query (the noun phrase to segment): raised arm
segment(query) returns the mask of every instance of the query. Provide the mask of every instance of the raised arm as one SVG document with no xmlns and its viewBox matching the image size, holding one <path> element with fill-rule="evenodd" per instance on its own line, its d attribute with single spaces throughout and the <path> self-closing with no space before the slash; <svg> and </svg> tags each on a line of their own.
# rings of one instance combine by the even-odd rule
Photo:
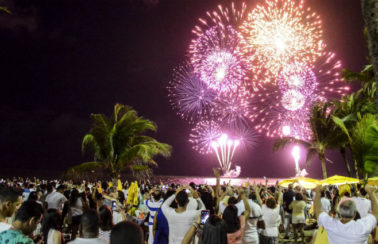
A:
<svg viewBox="0 0 378 244">
<path fill-rule="evenodd" d="M 155 237 L 157 228 L 157 215 L 159 214 L 159 210 L 158 210 L 155 215 L 154 217 L 153 224 L 153 237 Z"/>
<path fill-rule="evenodd" d="M 267 187 L 268 185 L 268 178 L 265 177 L 265 183 L 264 187 L 265 193 L 268 193 Z"/>
<path fill-rule="evenodd" d="M 243 189 L 244 188 L 240 188 L 238 193 L 241 197 L 242 201 L 243 201 L 245 209 L 244 214 L 243 214 L 246 221 L 247 221 L 250 216 L 250 210 L 251 212 L 250 206 L 247 200 L 247 198 Z"/>
<path fill-rule="evenodd" d="M 258 187 L 257 186 L 255 182 L 254 181 L 253 188 L 254 189 L 256 196 L 257 200 L 259 205 L 262 206 L 263 203 L 260 196 L 260 192 Z"/>
<path fill-rule="evenodd" d="M 220 173 L 218 169 L 217 168 L 213 168 L 213 172 L 215 177 L 216 177 L 216 187 L 215 192 L 216 202 L 215 213 L 218 213 L 219 208 L 220 196 Z"/>
<path fill-rule="evenodd" d="M 168 213 L 169 209 L 171 209 L 170 205 L 171 205 L 175 198 L 175 195 L 170 196 L 167 200 L 166 198 L 166 201 L 162 204 L 161 208 L 164 214 L 166 215 Z"/>
<path fill-rule="evenodd" d="M 278 203 L 281 207 L 283 204 L 283 197 L 282 190 L 281 186 L 278 186 L 277 190 L 278 188 Z"/>
<path fill-rule="evenodd" d="M 193 191 L 192 194 L 193 198 L 197 201 L 198 205 L 198 209 L 199 211 L 204 210 L 206 209 L 204 204 L 199 196 L 198 192 L 197 191 Z"/>
<path fill-rule="evenodd" d="M 314 206 L 314 210 L 317 221 L 318 220 L 320 215 L 322 211 L 321 210 L 321 195 L 322 185 L 321 187 L 320 185 L 315 188 L 315 192 L 316 196 L 315 194 Z"/>
<path fill-rule="evenodd" d="M 377 188 L 373 186 L 369 185 L 367 185 L 366 184 L 365 189 L 368 194 L 371 201 L 372 211 L 372 213 L 375 217 L 378 222 L 378 205 L 377 192 Z"/>
</svg>

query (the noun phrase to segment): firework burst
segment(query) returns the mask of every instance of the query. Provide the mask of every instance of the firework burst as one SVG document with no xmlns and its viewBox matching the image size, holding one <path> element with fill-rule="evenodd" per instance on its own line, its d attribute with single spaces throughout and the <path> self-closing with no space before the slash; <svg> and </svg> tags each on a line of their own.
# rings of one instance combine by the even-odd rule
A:
<svg viewBox="0 0 378 244">
<path fill-rule="evenodd" d="M 258 97 L 259 105 L 253 107 L 250 118 L 259 124 L 254 128 L 259 132 L 264 133 L 269 137 L 275 137 L 290 136 L 307 140 L 311 139 L 312 133 L 309 124 L 309 119 L 312 106 L 317 102 L 325 102 L 331 99 L 340 97 L 350 90 L 345 84 L 340 76 L 341 70 L 341 62 L 337 60 L 334 53 L 330 52 L 324 52 L 322 56 L 311 66 L 298 63 L 294 63 L 283 68 L 279 79 L 278 86 L 271 85 L 266 84 L 256 96 Z"/>
<path fill-rule="evenodd" d="M 241 86 L 242 86 L 247 78 L 247 72 L 246 65 L 248 60 L 240 50 L 242 48 L 247 49 L 247 44 L 242 36 L 236 29 L 244 14 L 245 10 L 245 4 L 243 3 L 240 11 L 237 11 L 233 3 L 231 9 L 225 8 L 220 5 L 216 11 L 211 12 L 207 12 L 207 19 L 199 19 L 200 25 L 195 26 L 192 32 L 197 36 L 192 40 L 188 51 L 190 59 L 195 71 L 199 74 L 201 78 L 210 88 L 222 93 L 235 92 Z"/>
<path fill-rule="evenodd" d="M 186 119 L 190 122 L 196 121 L 205 118 L 209 118 L 213 113 L 214 108 L 216 104 L 217 96 L 216 92 L 208 88 L 206 84 L 202 82 L 198 75 L 195 74 L 189 64 L 186 64 L 175 69 L 173 74 L 173 78 L 170 82 L 168 87 L 169 95 L 169 99 L 172 106 L 182 118 Z"/>
<path fill-rule="evenodd" d="M 284 65 L 296 62 L 307 64 L 314 62 L 321 54 L 323 49 L 321 22 L 319 16 L 312 12 L 309 8 L 305 9 L 303 5 L 303 1 L 285 0 L 266 0 L 264 5 L 259 5 L 249 13 L 247 19 L 240 28 L 241 31 L 246 38 L 248 45 L 248 49 L 242 49 L 246 52 L 254 51 L 250 57 L 250 68 L 253 74 L 252 79 L 254 86 L 259 86 L 259 82 L 271 82 L 275 83 L 278 75 L 281 69 Z"/>
<path fill-rule="evenodd" d="M 254 100 L 252 95 L 244 89 L 240 88 L 237 94 L 232 94 L 228 96 L 221 96 L 218 101 L 218 106 L 217 104 L 216 111 L 218 112 L 222 126 L 228 128 L 237 128 L 249 125 L 250 122 L 249 119 L 252 105 Z"/>
<path fill-rule="evenodd" d="M 192 148 L 197 151 L 201 154 L 207 154 L 212 152 L 211 142 L 217 139 L 221 134 L 221 129 L 218 123 L 214 121 L 209 120 L 205 120 L 197 123 L 195 127 L 192 130 L 189 136 L 189 141 L 193 144 Z"/>
<path fill-rule="evenodd" d="M 294 62 L 296 63 L 285 65 L 282 69 L 278 78 L 278 83 L 277 81 L 278 88 L 282 91 L 295 90 L 299 92 L 305 96 L 310 96 L 314 91 L 317 85 L 317 83 L 315 75 L 311 68 L 304 64 Z"/>
</svg>

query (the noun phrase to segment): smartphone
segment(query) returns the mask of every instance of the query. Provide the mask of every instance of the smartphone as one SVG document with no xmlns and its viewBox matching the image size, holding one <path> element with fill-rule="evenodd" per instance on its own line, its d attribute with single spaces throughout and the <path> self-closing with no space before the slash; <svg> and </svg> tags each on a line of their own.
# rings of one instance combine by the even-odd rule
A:
<svg viewBox="0 0 378 244">
<path fill-rule="evenodd" d="M 293 200 L 294 201 L 296 201 L 296 197 L 294 195 Z"/>
<path fill-rule="evenodd" d="M 201 220 L 201 225 L 204 225 L 209 217 L 210 215 L 210 210 L 202 210 L 201 213 L 201 218 L 200 222 Z"/>
<path fill-rule="evenodd" d="M 185 189 L 186 193 L 189 194 L 190 192 L 190 190 L 189 189 Z"/>
<path fill-rule="evenodd" d="M 113 200 L 112 203 L 112 210 L 116 210 L 117 208 L 116 201 Z"/>
</svg>

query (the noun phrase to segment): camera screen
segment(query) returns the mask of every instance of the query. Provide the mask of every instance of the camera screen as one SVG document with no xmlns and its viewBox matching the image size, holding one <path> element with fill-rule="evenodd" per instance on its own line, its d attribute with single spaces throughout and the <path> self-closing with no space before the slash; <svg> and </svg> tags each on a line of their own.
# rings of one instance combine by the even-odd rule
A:
<svg viewBox="0 0 378 244">
<path fill-rule="evenodd" d="M 210 215 L 210 211 L 208 210 L 202 210 L 201 213 L 201 225 L 204 225 L 209 217 Z"/>
</svg>

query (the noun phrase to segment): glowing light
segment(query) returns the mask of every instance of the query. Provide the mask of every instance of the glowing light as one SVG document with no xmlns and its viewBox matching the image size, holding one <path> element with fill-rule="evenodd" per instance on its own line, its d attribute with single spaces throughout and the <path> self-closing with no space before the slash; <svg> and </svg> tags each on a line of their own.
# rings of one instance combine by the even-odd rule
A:
<svg viewBox="0 0 378 244">
<path fill-rule="evenodd" d="M 212 147 L 214 147 L 214 140 L 218 139 L 220 137 L 221 133 L 219 125 L 214 121 L 201 121 L 197 123 L 197 125 L 191 131 L 190 135 L 189 136 L 189 140 L 193 145 L 193 149 L 197 151 L 201 154 L 207 154 L 212 152 Z"/>
<path fill-rule="evenodd" d="M 254 86 L 259 86 L 260 82 L 275 82 L 281 68 L 288 63 L 297 62 L 308 64 L 313 63 L 321 54 L 324 47 L 322 40 L 322 33 L 320 17 L 311 11 L 309 8 L 305 9 L 303 5 L 303 1 L 289 0 L 265 0 L 263 5 L 259 5 L 250 12 L 240 28 L 245 37 L 249 47 L 243 50 L 248 53 L 253 50 L 252 56 L 250 58 L 250 67 L 254 76 L 252 80 Z"/>
<path fill-rule="evenodd" d="M 284 136 L 289 136 L 291 132 L 290 126 L 285 125 L 285 126 L 282 127 L 282 132 Z"/>
<path fill-rule="evenodd" d="M 200 80 L 199 76 L 194 73 L 192 68 L 188 63 L 175 69 L 173 73 L 173 77 L 169 84 L 168 89 L 169 95 L 169 100 L 173 108 L 177 111 L 178 115 L 190 122 L 193 122 L 205 118 L 210 119 L 214 113 L 213 111 L 217 104 L 217 93 L 212 90 L 208 88 L 206 84 Z"/>
<path fill-rule="evenodd" d="M 290 90 L 289 90 L 283 94 L 281 102 L 283 107 L 288 110 L 293 111 L 295 111 L 301 109 L 305 103 L 305 101 L 306 97 L 303 94 L 296 90 L 292 89 Z"/>
<path fill-rule="evenodd" d="M 300 153 L 300 149 L 299 146 L 294 146 L 291 153 L 295 162 L 295 165 L 296 175 L 298 175 L 300 171 L 299 166 Z"/>
<path fill-rule="evenodd" d="M 239 146 L 240 142 L 239 140 L 235 140 L 229 139 L 228 135 L 226 134 L 222 134 L 218 139 L 212 142 L 211 143 L 212 147 L 216 154 L 218 161 L 223 172 L 223 173 L 227 174 L 230 170 L 232 162 L 233 157 L 236 149 Z"/>
</svg>

